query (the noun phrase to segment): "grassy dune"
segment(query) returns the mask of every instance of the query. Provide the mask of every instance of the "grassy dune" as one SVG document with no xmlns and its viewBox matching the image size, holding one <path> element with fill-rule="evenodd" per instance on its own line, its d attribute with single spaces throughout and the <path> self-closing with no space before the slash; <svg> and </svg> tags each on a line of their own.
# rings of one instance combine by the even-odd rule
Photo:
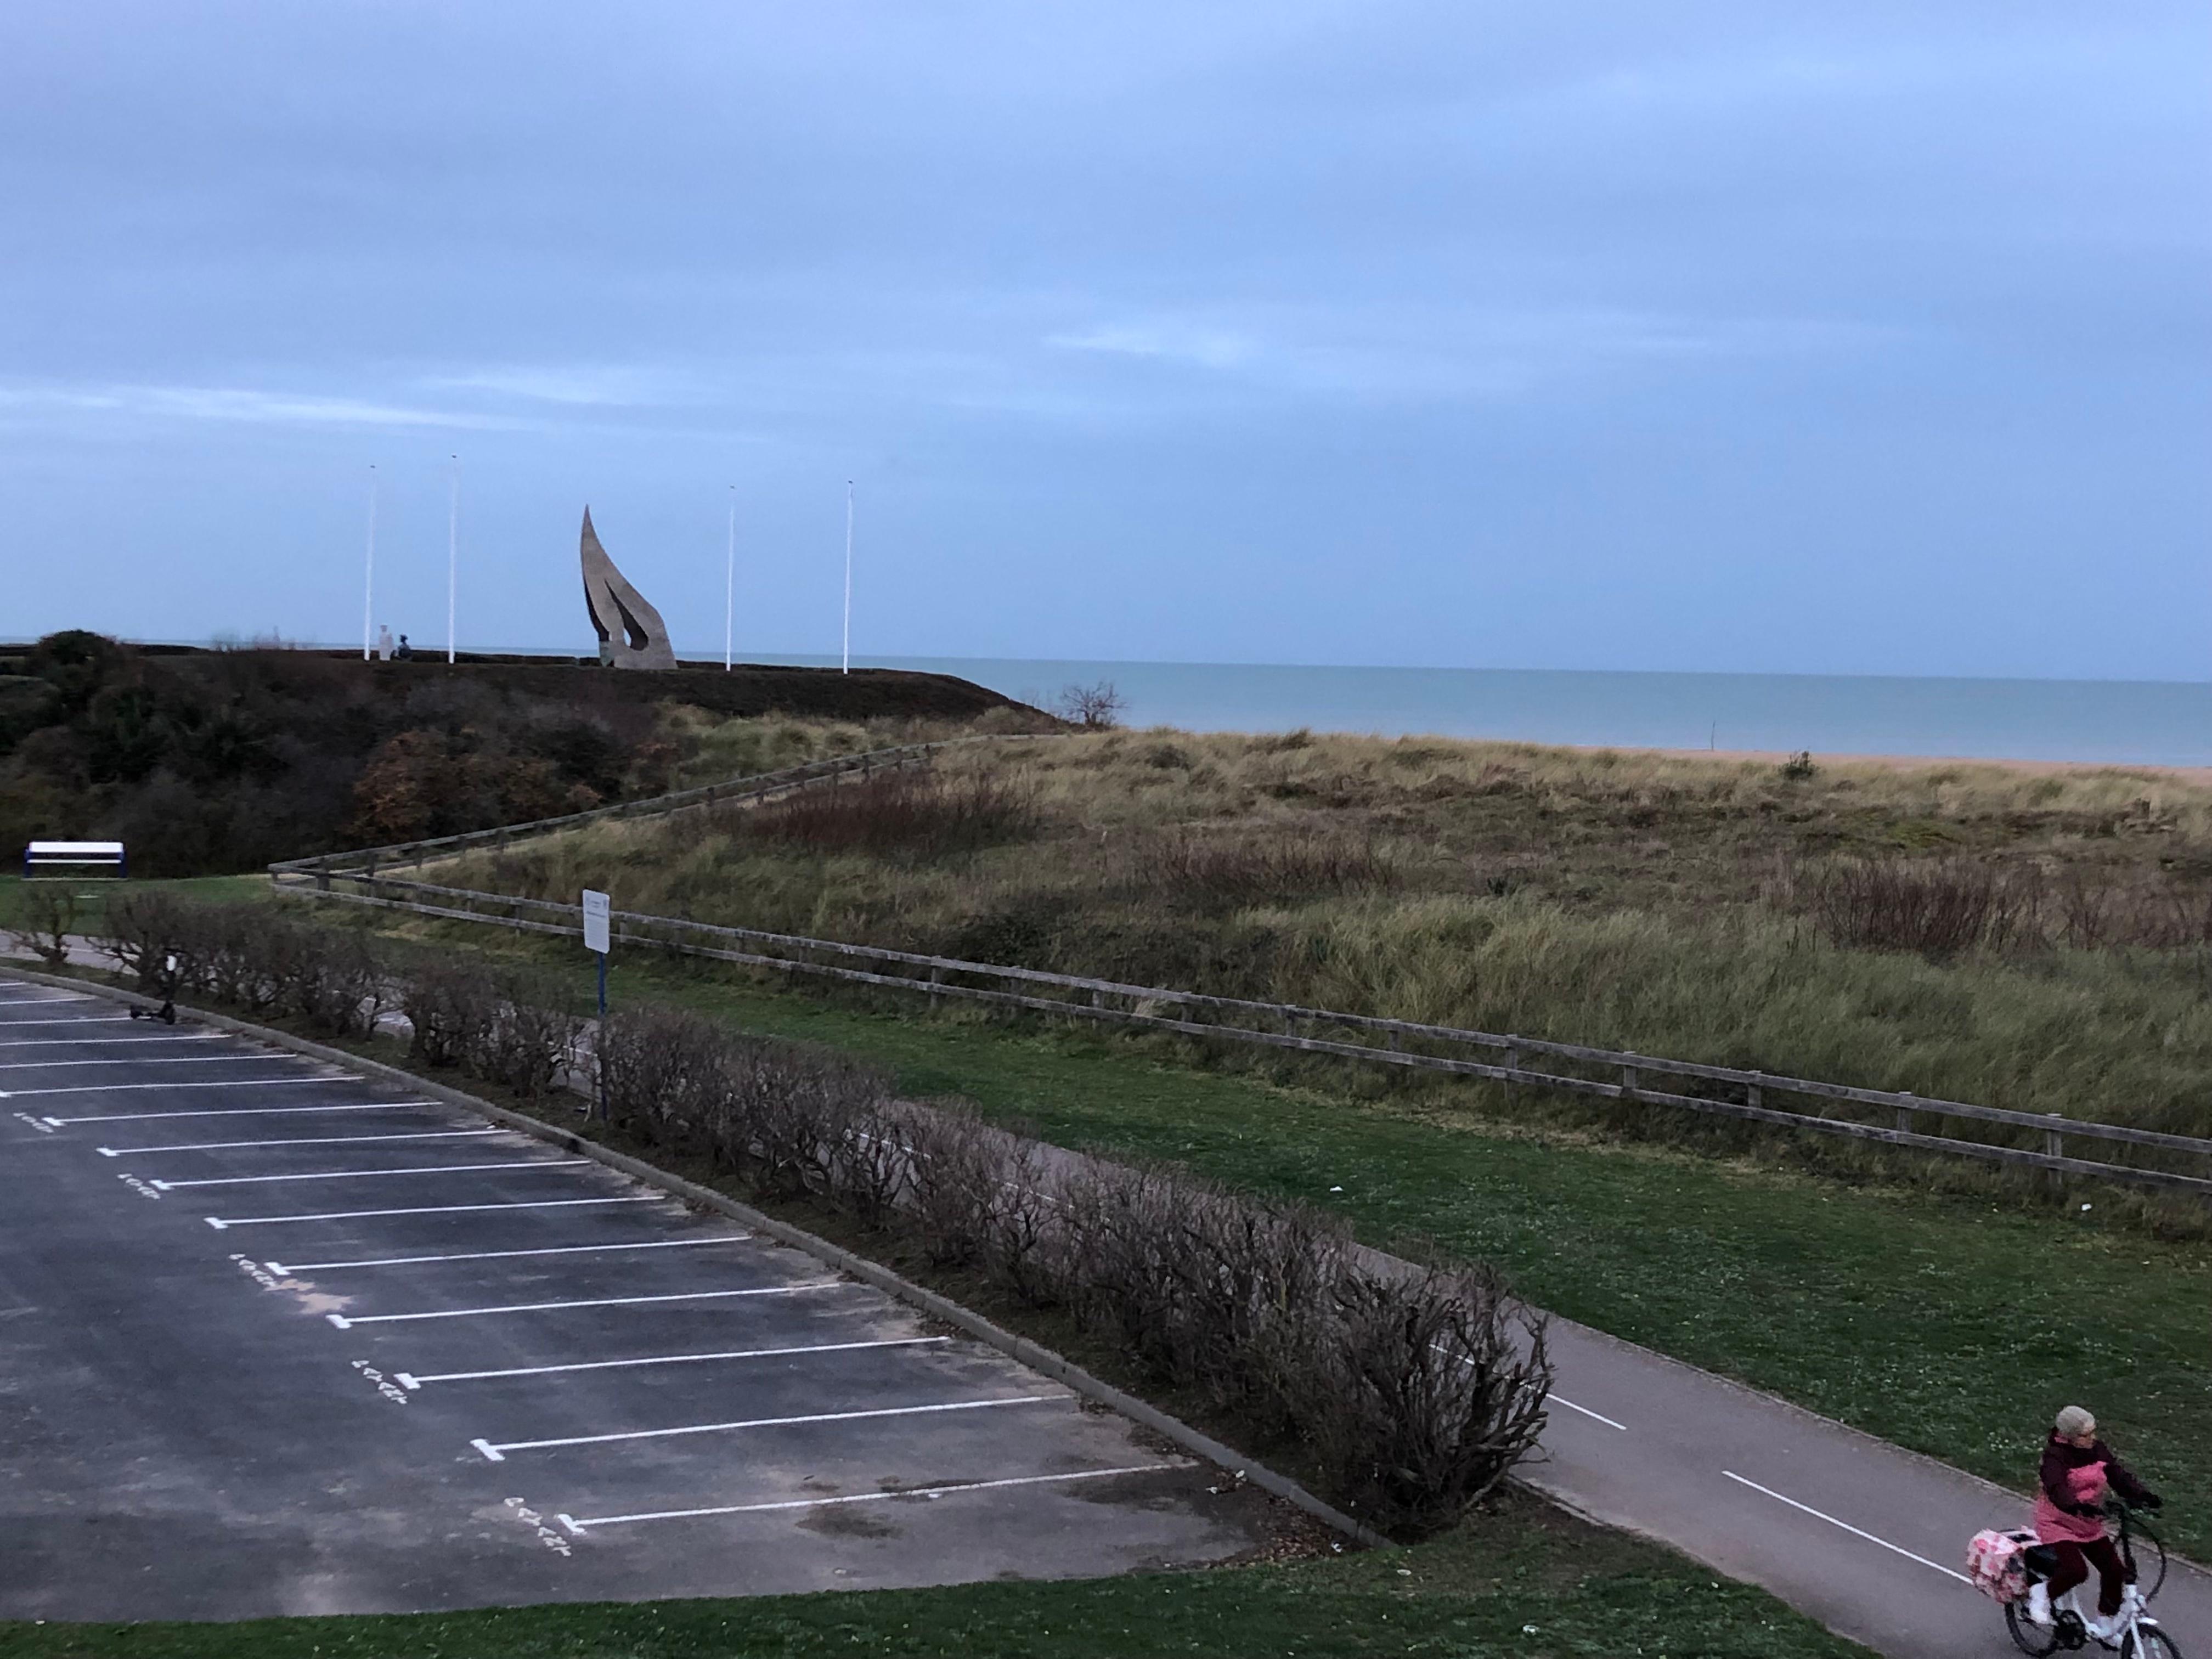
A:
<svg viewBox="0 0 2212 1659">
<path fill-rule="evenodd" d="M 608 884 L 623 907 L 1002 962 L 1515 1032 L 2189 1133 L 2212 1133 L 2203 1080 L 2212 1072 L 2212 789 L 2166 775 L 2114 770 L 2036 775 L 1994 767 L 1840 765 L 1795 779 L 1771 763 L 1426 740 L 1153 733 L 1079 737 L 958 753 L 943 759 L 927 800 L 885 783 L 824 806 L 609 827 L 454 868 L 463 884 L 550 896 Z M 1838 918 L 1820 880 L 1841 864 L 1996 905 L 1986 938 L 1954 949 L 1881 948 L 1879 906 Z M 805 737 L 791 727 L 747 742 L 793 744 Z"/>
</svg>

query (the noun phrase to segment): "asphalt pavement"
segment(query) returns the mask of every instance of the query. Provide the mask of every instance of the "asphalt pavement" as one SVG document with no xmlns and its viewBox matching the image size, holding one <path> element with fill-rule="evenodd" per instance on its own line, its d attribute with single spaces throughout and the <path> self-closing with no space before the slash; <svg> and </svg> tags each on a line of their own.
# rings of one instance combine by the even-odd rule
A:
<svg viewBox="0 0 2212 1659">
<path fill-rule="evenodd" d="M 1580 1514 L 1665 1541 L 1727 1576 L 1758 1584 L 1836 1631 L 1896 1659 L 1964 1659 L 2014 1652 L 1999 1606 L 1972 1589 L 1964 1571 L 1968 1540 L 1982 1528 L 2027 1525 L 2027 1500 L 1980 1480 L 1737 1384 L 1569 1322 L 1553 1321 L 1549 1339 L 1557 1376 L 1542 1462 L 1523 1468 L 1524 1477 Z M 2177 1560 L 2153 1609 L 2185 1652 L 2212 1650 L 2212 1576 Z M 2208 1495 L 2171 1493 L 2169 1502 L 2201 1504 Z M 2024 1473 L 2040 1449 L 2023 1448 Z"/>
<path fill-rule="evenodd" d="M 1274 1502 L 877 1291 L 583 1158 L 300 1055 L 195 1027 L 131 1020 L 114 1001 L 0 979 L 0 1619 L 207 1619 L 928 1584 L 983 1578 L 1085 1576 L 1226 1560 L 1268 1544 L 1283 1518 Z"/>
<path fill-rule="evenodd" d="M 0 1228 L 0 1615 L 86 1617 L 102 1608 L 295 1611 L 938 1582 L 1010 1571 L 1048 1575 L 1231 1557 L 1256 1537 L 1255 1516 L 1205 1489 L 1212 1479 L 986 1348 L 939 1340 L 892 1301 L 828 1277 L 811 1259 L 745 1240 L 611 1174 L 469 1117 L 252 1044 L 126 1022 L 116 1006 L 0 981 L 0 1044 L 45 1037 L 51 1018 L 106 1021 L 55 1034 L 76 1041 L 161 1038 L 161 1048 L 118 1047 L 131 1066 L 71 1065 L 103 1049 L 0 1046 L 0 1172 L 11 1198 Z M 2025 1524 L 2026 1501 L 1978 1479 L 1588 1328 L 1554 1320 L 1552 1418 L 1528 1481 L 1583 1515 L 1662 1540 L 1895 1659 L 1970 1659 L 2012 1652 L 2000 1610 L 1966 1582 L 1966 1544 L 1980 1528 Z M 2183 1651 L 2212 1649 L 2212 1576 L 2177 1560 L 2154 1608 Z M 371 1143 L 207 1146 L 374 1134 L 424 1136 Z M 884 1492 L 947 1480 L 983 1483 L 934 1498 Z M 270 1560 L 284 1564 L 258 1601 L 249 1587 Z"/>
</svg>

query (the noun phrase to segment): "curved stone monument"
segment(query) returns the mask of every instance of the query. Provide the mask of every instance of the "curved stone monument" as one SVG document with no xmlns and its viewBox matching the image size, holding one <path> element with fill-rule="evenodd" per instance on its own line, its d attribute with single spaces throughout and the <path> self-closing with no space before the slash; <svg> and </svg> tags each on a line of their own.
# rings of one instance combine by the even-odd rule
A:
<svg viewBox="0 0 2212 1659">
<path fill-rule="evenodd" d="M 617 568 L 598 538 L 587 505 L 583 516 L 580 553 L 586 608 L 599 640 L 599 657 L 602 664 L 620 668 L 668 670 L 678 666 L 660 615 Z"/>
</svg>

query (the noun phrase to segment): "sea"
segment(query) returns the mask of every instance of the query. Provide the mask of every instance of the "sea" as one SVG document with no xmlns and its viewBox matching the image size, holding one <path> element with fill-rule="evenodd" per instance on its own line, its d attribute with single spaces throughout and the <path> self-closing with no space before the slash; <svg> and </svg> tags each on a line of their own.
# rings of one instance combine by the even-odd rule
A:
<svg viewBox="0 0 2212 1659">
<path fill-rule="evenodd" d="M 1345 666 L 1065 659 L 854 656 L 854 665 L 950 673 L 1044 708 L 1072 687 L 1109 684 L 1123 700 L 1125 726 L 1247 732 L 1310 731 L 1505 739 L 1559 744 L 1841 756 L 1883 756 L 2212 767 L 2212 683 Z M 835 667 L 836 656 L 746 653 L 752 662 Z M 468 648 L 565 653 L 579 649 L 574 645 Z"/>
<path fill-rule="evenodd" d="M 1491 738 L 1578 745 L 1746 751 L 2212 766 L 2212 683 L 1327 666 L 1028 659 L 855 657 L 854 664 L 956 674 L 1030 703 L 1048 706 L 1069 686 L 1109 684 L 1126 702 L 1125 725 L 1250 732 L 1291 730 Z M 835 657 L 792 656 L 754 659 L 835 666 Z"/>
</svg>

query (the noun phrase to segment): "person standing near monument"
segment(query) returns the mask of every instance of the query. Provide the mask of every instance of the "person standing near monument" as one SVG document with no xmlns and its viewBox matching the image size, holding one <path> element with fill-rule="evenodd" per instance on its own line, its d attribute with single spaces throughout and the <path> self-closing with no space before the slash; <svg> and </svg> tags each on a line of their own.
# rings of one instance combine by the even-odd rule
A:
<svg viewBox="0 0 2212 1659">
<path fill-rule="evenodd" d="M 376 654 L 378 660 L 390 661 L 392 657 L 394 647 L 392 632 L 387 624 L 380 624 Z"/>
</svg>

